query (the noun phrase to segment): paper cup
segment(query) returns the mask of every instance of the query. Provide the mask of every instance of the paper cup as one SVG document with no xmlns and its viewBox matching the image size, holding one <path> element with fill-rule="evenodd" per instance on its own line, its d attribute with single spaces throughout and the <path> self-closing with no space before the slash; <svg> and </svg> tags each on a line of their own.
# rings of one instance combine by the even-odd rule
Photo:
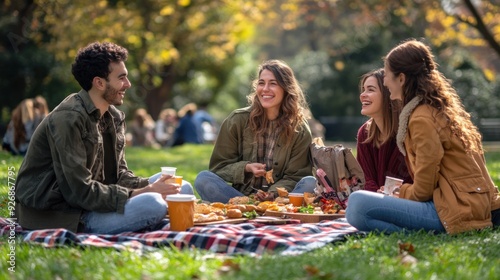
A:
<svg viewBox="0 0 500 280">
<path fill-rule="evenodd" d="M 302 193 L 289 193 L 289 195 L 288 195 L 290 203 L 295 206 L 298 207 L 302 206 L 304 201 L 304 194 Z"/>
<path fill-rule="evenodd" d="M 175 176 L 177 167 L 161 167 L 161 173 L 164 175 L 170 175 Z"/>
<path fill-rule="evenodd" d="M 403 182 L 403 180 L 401 179 L 388 176 L 386 176 L 386 178 L 384 186 L 384 193 L 388 195 L 392 195 L 395 189 L 401 186 Z"/>
<path fill-rule="evenodd" d="M 168 212 L 170 220 L 170 230 L 175 231 L 184 231 L 189 228 L 194 226 L 194 205 L 196 198 L 194 195 L 180 194 L 175 194 L 173 195 L 167 195 L 166 199 L 168 206 Z"/>
</svg>

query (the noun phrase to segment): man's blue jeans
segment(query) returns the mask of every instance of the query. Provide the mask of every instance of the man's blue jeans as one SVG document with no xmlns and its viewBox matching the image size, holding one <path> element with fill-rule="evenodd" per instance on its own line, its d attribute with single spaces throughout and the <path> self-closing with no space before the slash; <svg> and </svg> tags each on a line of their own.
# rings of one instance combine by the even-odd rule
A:
<svg viewBox="0 0 500 280">
<path fill-rule="evenodd" d="M 362 231 L 377 231 L 389 233 L 402 231 L 423 230 L 436 233 L 443 233 L 445 230 L 438 216 L 433 201 L 424 202 L 420 202 L 388 196 L 383 194 L 362 190 L 351 193 L 349 197 L 346 212 L 346 218 L 349 224 Z"/>
<path fill-rule="evenodd" d="M 203 201 L 227 203 L 231 197 L 243 196 L 245 195 L 234 188 L 213 172 L 205 170 L 199 173 L 196 178 L 194 185 L 196 190 L 200 196 Z M 306 176 L 299 181 L 292 192 L 296 193 L 300 193 L 309 192 L 313 193 L 316 186 L 316 179 L 312 176 Z"/>
<path fill-rule="evenodd" d="M 162 222 L 166 215 L 167 211 L 167 204 L 162 194 L 150 192 L 141 194 L 128 199 L 125 205 L 125 210 L 123 214 L 112 212 L 103 213 L 99 212 L 85 212 L 82 216 L 81 220 L 84 225 L 83 232 L 90 233 L 115 234 L 124 232 L 146 230 L 151 230 L 156 228 L 158 224 Z M 193 194 L 193 188 L 189 182 L 183 181 L 180 193 L 185 194 Z M 155 181 L 160 177 L 161 173 L 158 173 L 150 177 L 149 182 L 151 183 Z"/>
</svg>

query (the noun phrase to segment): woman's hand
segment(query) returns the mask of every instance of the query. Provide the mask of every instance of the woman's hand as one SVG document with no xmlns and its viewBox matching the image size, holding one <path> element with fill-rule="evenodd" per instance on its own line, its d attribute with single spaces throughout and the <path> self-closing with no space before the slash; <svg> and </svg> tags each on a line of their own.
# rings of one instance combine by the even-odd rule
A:
<svg viewBox="0 0 500 280">
<path fill-rule="evenodd" d="M 254 199 L 260 201 L 274 201 L 276 194 L 272 192 L 265 192 L 261 190 L 260 190 L 255 194 Z"/>
<path fill-rule="evenodd" d="M 393 192 L 390 194 L 386 194 L 384 191 L 384 186 L 381 186 L 377 191 L 377 193 L 380 193 L 394 197 L 395 197 L 399 198 L 399 194 L 400 188 L 398 187 L 394 188 Z"/>
<path fill-rule="evenodd" d="M 245 172 L 252 173 L 253 173 L 255 177 L 261 177 L 265 176 L 266 172 L 266 166 L 265 164 L 257 163 L 248 163 L 245 167 Z"/>
<path fill-rule="evenodd" d="M 400 192 L 400 188 L 398 187 L 396 187 L 393 191 L 391 195 L 391 196 L 399 198 Z"/>
</svg>

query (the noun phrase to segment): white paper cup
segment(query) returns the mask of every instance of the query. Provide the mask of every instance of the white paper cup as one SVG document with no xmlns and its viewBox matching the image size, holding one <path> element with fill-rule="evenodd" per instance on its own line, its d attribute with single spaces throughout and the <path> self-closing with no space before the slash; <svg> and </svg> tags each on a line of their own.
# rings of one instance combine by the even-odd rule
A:
<svg viewBox="0 0 500 280">
<path fill-rule="evenodd" d="M 177 167 L 161 167 L 161 171 L 162 175 L 170 175 L 175 176 Z"/>
<path fill-rule="evenodd" d="M 394 190 L 402 185 L 403 181 L 402 179 L 386 176 L 386 178 L 384 186 L 384 194 L 391 195 L 393 194 Z"/>
<path fill-rule="evenodd" d="M 173 195 L 167 195 L 166 199 L 168 206 L 168 211 L 170 222 L 170 230 L 175 231 L 184 231 L 189 228 L 194 226 L 194 204 L 197 198 L 193 195 L 181 194 L 175 194 Z"/>
</svg>

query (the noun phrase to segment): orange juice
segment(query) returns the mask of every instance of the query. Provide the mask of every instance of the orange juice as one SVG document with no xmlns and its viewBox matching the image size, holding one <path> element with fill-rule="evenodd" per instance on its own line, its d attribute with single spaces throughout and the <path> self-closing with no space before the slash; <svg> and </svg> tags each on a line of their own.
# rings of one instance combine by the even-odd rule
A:
<svg viewBox="0 0 500 280">
<path fill-rule="evenodd" d="M 170 220 L 170 230 L 175 231 L 184 231 L 189 228 L 194 226 L 194 205 L 196 198 L 194 195 L 178 194 L 168 195 L 167 194 L 166 199 L 168 206 L 168 212 Z"/>
<path fill-rule="evenodd" d="M 171 178 L 166 180 L 165 182 L 168 183 L 172 183 L 179 184 L 181 187 L 182 185 L 183 176 L 174 176 Z"/>
<path fill-rule="evenodd" d="M 182 186 L 183 176 L 174 176 L 175 182 L 175 183 L 180 185 L 181 186 Z"/>
<path fill-rule="evenodd" d="M 291 204 L 297 207 L 299 207 L 303 205 L 304 199 L 304 194 L 302 193 L 289 193 L 289 200 Z"/>
</svg>

